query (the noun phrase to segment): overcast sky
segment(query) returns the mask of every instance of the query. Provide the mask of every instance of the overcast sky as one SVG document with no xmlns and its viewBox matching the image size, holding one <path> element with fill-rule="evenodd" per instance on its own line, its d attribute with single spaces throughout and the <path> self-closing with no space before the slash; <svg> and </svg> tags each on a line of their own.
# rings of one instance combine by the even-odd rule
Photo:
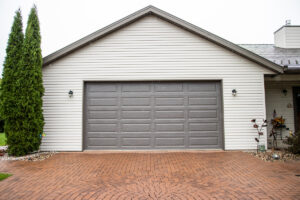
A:
<svg viewBox="0 0 300 200">
<path fill-rule="evenodd" d="M 285 24 L 285 19 L 290 19 L 293 25 L 300 25 L 300 0 L 207 0 L 205 1 L 199 0 L 106 0 L 21 0 L 0 0 L 0 72 L 2 75 L 2 65 L 6 54 L 5 51 L 9 34 L 15 13 L 18 8 L 22 9 L 24 31 L 27 23 L 27 18 L 31 7 L 35 3 L 38 9 L 42 39 L 42 54 L 45 56 L 87 35 L 136 11 L 149 5 L 152 5 L 172 14 L 193 24 L 235 43 L 262 43 L 266 44 L 273 43 L 273 32 Z"/>
</svg>

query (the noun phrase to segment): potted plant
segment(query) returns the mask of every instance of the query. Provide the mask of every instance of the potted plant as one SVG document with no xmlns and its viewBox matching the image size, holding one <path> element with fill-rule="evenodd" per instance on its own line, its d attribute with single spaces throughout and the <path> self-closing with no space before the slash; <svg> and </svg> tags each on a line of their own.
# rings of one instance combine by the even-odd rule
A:
<svg viewBox="0 0 300 200">
<path fill-rule="evenodd" d="M 260 144 L 260 138 L 263 134 L 263 128 L 267 126 L 267 120 L 263 119 L 261 124 L 258 124 L 256 121 L 256 119 L 252 119 L 251 122 L 253 123 L 253 127 L 257 130 L 258 135 L 259 136 L 255 138 L 255 140 L 257 143 L 257 154 L 259 150 L 261 152 L 262 152 L 266 151 L 265 146 L 265 144 Z"/>
</svg>

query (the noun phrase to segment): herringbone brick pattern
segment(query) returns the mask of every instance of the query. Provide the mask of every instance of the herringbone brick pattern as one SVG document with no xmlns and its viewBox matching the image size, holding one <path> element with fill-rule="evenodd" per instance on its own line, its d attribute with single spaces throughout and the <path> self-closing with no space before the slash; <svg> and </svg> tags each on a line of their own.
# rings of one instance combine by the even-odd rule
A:
<svg viewBox="0 0 300 200">
<path fill-rule="evenodd" d="M 299 162 L 290 164 L 267 163 L 253 157 L 246 153 L 238 152 L 184 152 L 152 153 L 148 152 L 140 153 L 91 153 L 60 153 L 44 161 L 38 162 L 10 161 L 0 161 L 0 171 L 14 173 L 12 177 L 0 182 L 0 198 L 5 200 L 14 199 L 62 199 L 66 200 L 75 199 L 135 199 L 139 200 L 154 199 L 247 199 L 300 199 L 300 178 L 294 175 L 300 172 Z"/>
</svg>

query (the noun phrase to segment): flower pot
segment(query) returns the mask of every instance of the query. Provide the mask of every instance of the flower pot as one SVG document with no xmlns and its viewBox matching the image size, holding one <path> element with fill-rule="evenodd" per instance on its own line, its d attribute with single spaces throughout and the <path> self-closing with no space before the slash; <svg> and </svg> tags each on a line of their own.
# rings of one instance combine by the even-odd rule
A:
<svg viewBox="0 0 300 200">
<path fill-rule="evenodd" d="M 259 152 L 265 152 L 266 151 L 265 146 L 266 145 L 258 145 L 257 148 Z"/>
</svg>

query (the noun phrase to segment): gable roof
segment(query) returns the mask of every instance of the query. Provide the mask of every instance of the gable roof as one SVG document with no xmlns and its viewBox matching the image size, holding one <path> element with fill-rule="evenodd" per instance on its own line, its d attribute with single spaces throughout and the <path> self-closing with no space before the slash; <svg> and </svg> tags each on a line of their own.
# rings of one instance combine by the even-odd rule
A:
<svg viewBox="0 0 300 200">
<path fill-rule="evenodd" d="M 110 33 L 136 21 L 141 18 L 148 15 L 153 15 L 158 17 L 197 35 L 210 41 L 231 51 L 244 57 L 269 69 L 275 72 L 279 73 L 283 73 L 283 68 L 280 66 L 252 52 L 239 46 L 220 37 L 209 32 L 194 25 L 172 15 L 155 7 L 150 5 L 134 13 L 99 30 L 59 50 L 43 58 L 43 66 L 47 65 L 59 59 L 84 46 L 109 34 Z"/>
</svg>

